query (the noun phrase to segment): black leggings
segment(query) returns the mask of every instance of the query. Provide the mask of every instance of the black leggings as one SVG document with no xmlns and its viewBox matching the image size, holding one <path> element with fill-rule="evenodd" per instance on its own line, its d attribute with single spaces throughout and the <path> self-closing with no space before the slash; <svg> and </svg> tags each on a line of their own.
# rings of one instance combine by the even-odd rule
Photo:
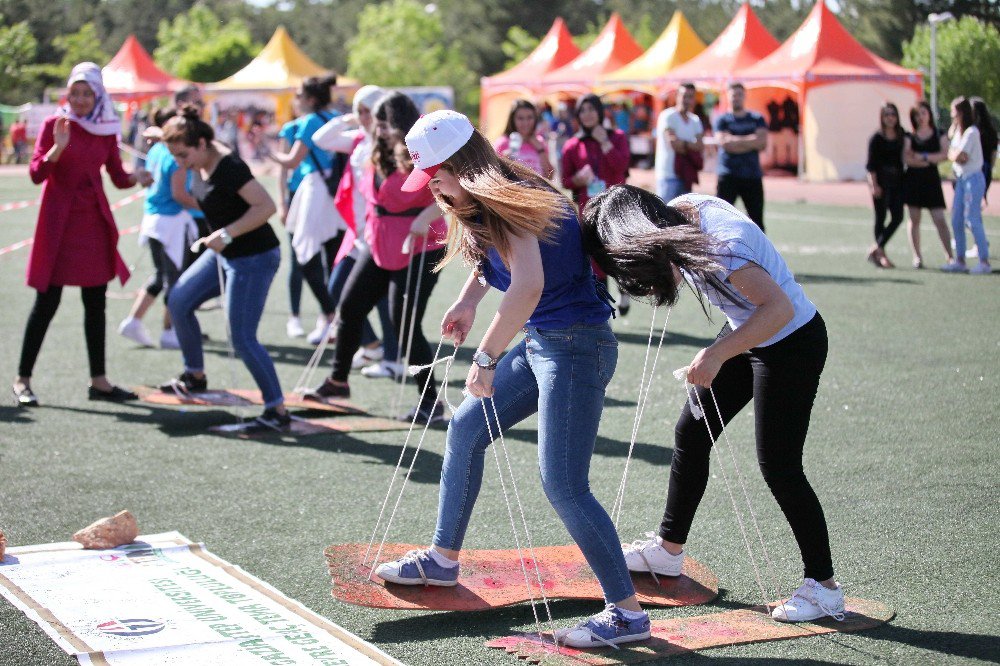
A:
<svg viewBox="0 0 1000 666">
<path fill-rule="evenodd" d="M 747 215 L 760 229 L 764 232 L 763 212 L 765 203 L 762 179 L 758 178 L 743 178 L 728 175 L 719 176 L 717 184 L 717 196 L 729 203 L 735 205 L 737 198 L 742 199 Z"/>
<path fill-rule="evenodd" d="M 352 359 L 361 344 L 363 325 L 370 311 L 388 294 L 391 320 L 397 336 L 400 358 L 406 358 L 409 336 L 409 312 L 403 311 L 408 268 L 391 271 L 378 267 L 368 249 L 361 252 L 345 286 L 340 305 L 336 349 L 331 377 L 337 381 L 346 381 L 350 372 Z M 421 254 L 414 255 L 411 261 L 413 268 L 409 283 L 408 308 L 416 301 L 416 312 L 413 322 L 412 350 L 409 355 L 409 363 L 417 365 L 425 365 L 433 362 L 433 352 L 422 330 L 422 321 L 430 295 L 439 277 L 432 269 L 444 258 L 445 248 L 425 252 L 422 276 L 417 275 Z M 434 382 L 431 370 L 425 370 L 416 375 L 418 392 L 422 393 L 428 379 Z M 436 391 L 432 385 L 425 397 L 425 406 L 436 401 Z M 418 280 L 421 290 L 416 294 Z"/>
<path fill-rule="evenodd" d="M 147 281 L 144 288 L 148 295 L 155 298 L 162 292 L 164 296 L 164 302 L 166 302 L 171 288 L 177 281 L 180 275 L 180 270 L 170 258 L 161 242 L 157 239 L 147 238 L 154 267 L 154 272 Z"/>
<path fill-rule="evenodd" d="M 327 287 L 330 273 L 345 233 L 341 231 L 337 235 L 323 243 L 323 249 L 301 266 L 302 275 L 319 303 L 323 315 L 329 315 L 335 313 L 337 305 L 332 299 Z M 292 256 L 293 262 L 297 261 L 293 250 Z"/>
<path fill-rule="evenodd" d="M 37 292 L 35 302 L 26 324 L 18 372 L 20 377 L 32 377 L 32 372 L 48 328 L 59 306 L 63 288 L 62 286 L 50 286 L 46 292 Z M 105 376 L 105 332 L 106 326 L 105 309 L 107 284 L 97 286 L 80 288 L 84 309 L 84 329 L 91 377 Z"/>
<path fill-rule="evenodd" d="M 803 560 L 805 576 L 820 581 L 832 578 L 833 570 L 827 528 L 822 508 L 804 473 L 802 465 L 803 449 L 820 376 L 826 360 L 828 344 L 825 324 L 818 312 L 811 321 L 774 345 L 752 349 L 725 362 L 712 385 L 724 422 L 728 423 L 752 398 L 754 402 L 757 459 L 763 477 L 791 527 Z M 675 441 L 666 507 L 659 533 L 664 540 L 682 544 L 686 542 L 692 522 L 708 481 L 711 443 L 704 420 L 695 420 L 687 403 L 675 428 Z M 698 390 L 714 439 L 722 432 L 711 392 L 699 386 Z M 728 324 L 719 335 L 724 338 L 730 331 Z"/>
<path fill-rule="evenodd" d="M 902 189 L 900 185 L 893 185 L 889 186 L 883 186 L 882 197 L 873 199 L 874 211 L 874 234 L 877 245 L 883 249 L 903 221 L 904 207 Z M 889 226 L 885 227 L 885 220 L 888 212 L 890 220 Z"/>
</svg>

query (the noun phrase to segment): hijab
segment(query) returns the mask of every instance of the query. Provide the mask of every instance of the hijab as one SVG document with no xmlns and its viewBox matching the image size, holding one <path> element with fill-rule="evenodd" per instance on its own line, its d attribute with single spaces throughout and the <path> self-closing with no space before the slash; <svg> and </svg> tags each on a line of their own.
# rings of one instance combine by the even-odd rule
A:
<svg viewBox="0 0 1000 666">
<path fill-rule="evenodd" d="M 101 70 L 94 62 L 84 62 L 75 66 L 72 70 L 67 83 L 67 88 L 78 82 L 84 82 L 92 89 L 95 95 L 95 104 L 93 109 L 87 116 L 81 117 L 73 113 L 68 101 L 60 107 L 59 113 L 78 124 L 89 133 L 100 136 L 108 136 L 120 134 L 121 130 L 121 120 L 115 111 L 113 103 L 104 86 Z"/>
</svg>

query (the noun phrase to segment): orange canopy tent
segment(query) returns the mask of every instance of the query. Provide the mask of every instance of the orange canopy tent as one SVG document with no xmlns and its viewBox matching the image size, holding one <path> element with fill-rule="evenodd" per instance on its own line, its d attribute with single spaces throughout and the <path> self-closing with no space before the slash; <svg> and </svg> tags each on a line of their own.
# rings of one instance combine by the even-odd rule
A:
<svg viewBox="0 0 1000 666">
<path fill-rule="evenodd" d="M 877 128 L 879 108 L 887 101 L 892 101 L 904 111 L 914 105 L 922 95 L 922 74 L 891 63 L 871 53 L 851 36 L 823 1 L 819 0 L 802 25 L 773 53 L 752 66 L 736 71 L 733 77 L 744 82 L 750 90 L 748 106 L 758 108 L 773 96 L 791 94 L 797 98 L 800 119 L 799 175 L 812 180 L 864 179 L 867 137 Z"/>
<path fill-rule="evenodd" d="M 188 83 L 174 77 L 159 68 L 133 34 L 129 35 L 115 56 L 102 70 L 103 80 L 108 92 L 115 100 L 137 102 L 163 96 L 168 96 Z"/>
<path fill-rule="evenodd" d="M 580 49 L 575 45 L 563 19 L 557 18 L 548 32 L 533 51 L 522 62 L 510 69 L 490 77 L 482 77 L 481 82 L 480 123 L 482 130 L 492 135 L 498 135 L 503 129 L 512 102 L 519 98 L 532 99 L 540 93 L 539 82 L 545 74 L 559 68 L 573 60 L 581 53 Z"/>
<path fill-rule="evenodd" d="M 705 50 L 693 58 L 666 73 L 659 81 L 662 88 L 672 87 L 682 82 L 688 81 L 719 86 L 731 78 L 735 71 L 751 66 L 777 49 L 780 44 L 761 22 L 748 3 L 744 2 L 731 22 Z"/>
<path fill-rule="evenodd" d="M 682 12 L 678 10 L 674 14 L 667 26 L 655 42 L 641 55 L 623 67 L 600 77 L 599 90 L 608 92 L 624 90 L 640 91 L 654 96 L 660 87 L 659 82 L 666 73 L 697 56 L 705 49 L 705 44 L 691 26 Z"/>
<path fill-rule="evenodd" d="M 582 53 L 570 62 L 563 66 L 546 74 L 541 81 L 543 91 L 547 94 L 567 93 L 574 96 L 590 93 L 599 79 L 604 75 L 619 69 L 642 55 L 643 51 L 626 28 L 619 15 L 615 12 L 591 45 Z"/>
</svg>

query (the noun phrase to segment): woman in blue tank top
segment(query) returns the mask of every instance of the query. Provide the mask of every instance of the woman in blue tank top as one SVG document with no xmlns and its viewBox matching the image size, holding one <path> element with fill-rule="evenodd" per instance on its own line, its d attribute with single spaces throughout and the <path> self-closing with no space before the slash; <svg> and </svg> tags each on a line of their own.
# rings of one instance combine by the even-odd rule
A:
<svg viewBox="0 0 1000 666">
<path fill-rule="evenodd" d="M 492 439 L 480 399 L 490 398 L 504 431 L 537 412 L 539 416 L 538 454 L 543 489 L 600 582 L 607 604 L 605 610 L 576 626 L 556 632 L 561 643 L 577 647 L 592 647 L 648 639 L 650 621 L 638 604 L 613 522 L 590 491 L 588 475 L 605 395 L 617 363 L 617 342 L 607 322 L 612 309 L 597 291 L 589 259 L 583 251 L 578 220 L 569 201 L 528 167 L 499 156 L 463 114 L 442 110 L 420 118 L 405 139 L 415 167 L 403 189 L 429 186 L 439 205 L 454 221 L 449 227 L 449 252 L 441 265 L 459 255 L 476 268 L 442 321 L 442 334 L 461 344 L 473 325 L 478 304 L 491 287 L 506 292 L 479 347 L 465 385 L 469 394 L 449 424 L 433 547 L 380 566 L 375 571 L 382 579 L 399 584 L 456 585 L 459 571 L 459 554 L 483 477 L 485 453 Z M 526 336 L 506 354 L 502 353 L 521 330 Z"/>
<path fill-rule="evenodd" d="M 624 549 L 629 570 L 668 576 L 680 575 L 684 557 L 683 547 L 708 480 L 710 450 L 724 426 L 753 399 L 758 463 L 765 480 L 789 523 L 802 556 L 805 580 L 788 601 L 776 606 L 771 617 L 783 621 L 809 621 L 826 616 L 844 619 L 844 595 L 834 576 L 828 532 L 822 507 L 803 471 L 802 456 L 811 413 L 828 347 L 826 327 L 814 304 L 806 296 L 773 244 L 749 218 L 719 198 L 694 194 L 679 196 L 668 203 L 641 188 L 616 186 L 588 202 L 582 216 L 584 245 L 604 271 L 635 297 L 648 298 L 659 305 L 675 303 L 686 279 L 697 295 L 723 311 L 728 321 L 713 344 L 699 351 L 689 365 L 687 377 L 697 395 L 686 403 L 676 426 L 666 508 L 658 531 Z M 694 416 L 690 405 L 704 405 L 704 417 Z"/>
</svg>

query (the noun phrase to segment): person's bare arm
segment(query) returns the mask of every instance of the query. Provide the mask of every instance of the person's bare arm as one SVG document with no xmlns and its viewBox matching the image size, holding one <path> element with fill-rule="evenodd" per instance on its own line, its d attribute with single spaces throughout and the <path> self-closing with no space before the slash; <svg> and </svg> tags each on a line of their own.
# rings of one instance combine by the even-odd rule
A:
<svg viewBox="0 0 1000 666">
<path fill-rule="evenodd" d="M 187 179 L 188 173 L 186 169 L 178 168 L 171 174 L 170 183 L 171 197 L 186 209 L 199 209 L 198 203 L 194 196 L 187 191 Z"/>
</svg>

